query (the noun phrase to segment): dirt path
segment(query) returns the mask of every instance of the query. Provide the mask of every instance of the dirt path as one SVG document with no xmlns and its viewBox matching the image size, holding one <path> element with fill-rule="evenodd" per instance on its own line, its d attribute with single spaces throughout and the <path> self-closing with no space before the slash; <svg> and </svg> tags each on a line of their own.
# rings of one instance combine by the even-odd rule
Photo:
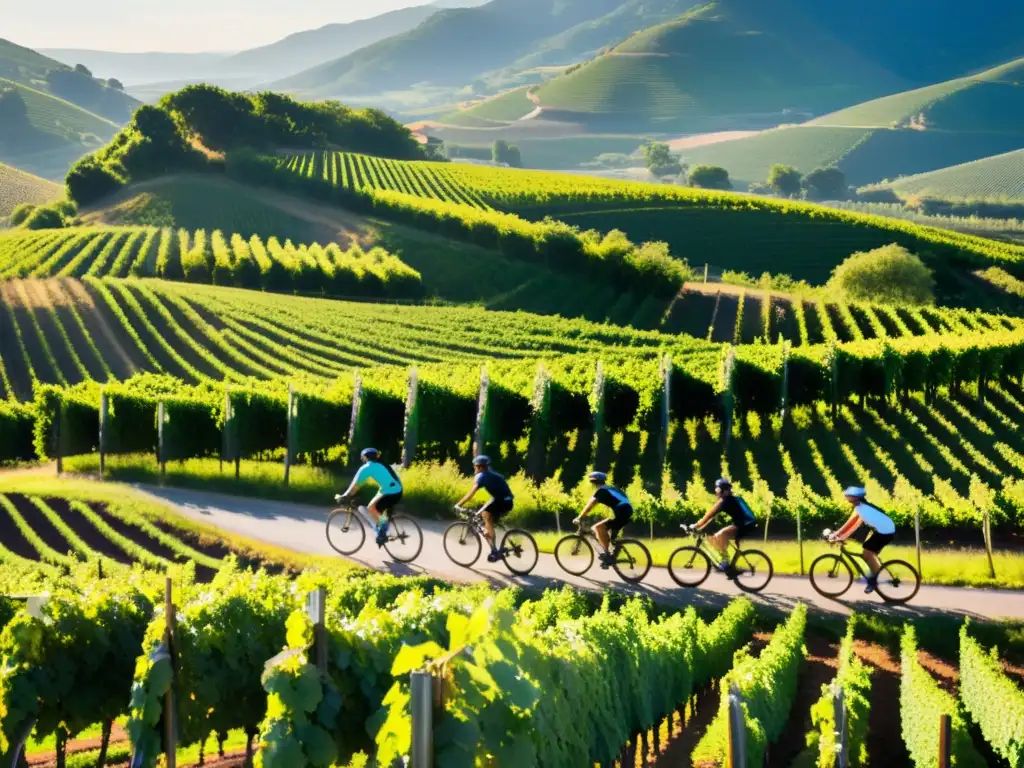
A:
<svg viewBox="0 0 1024 768">
<path fill-rule="evenodd" d="M 902 734 L 900 714 L 900 667 L 898 659 L 894 658 L 884 646 L 859 640 L 855 642 L 855 654 L 872 669 L 871 705 L 869 713 L 867 751 L 869 755 L 886 755 L 885 766 L 910 766 L 910 759 Z"/>
</svg>

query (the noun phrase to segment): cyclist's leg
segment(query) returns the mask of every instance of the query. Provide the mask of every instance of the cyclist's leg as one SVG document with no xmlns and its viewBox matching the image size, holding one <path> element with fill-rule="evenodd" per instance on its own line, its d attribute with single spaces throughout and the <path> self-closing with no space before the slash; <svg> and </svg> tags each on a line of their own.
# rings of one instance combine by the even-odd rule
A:
<svg viewBox="0 0 1024 768">
<path fill-rule="evenodd" d="M 484 527 L 485 539 L 490 546 L 492 553 L 497 551 L 497 546 L 494 526 L 500 518 L 499 508 L 495 504 L 496 499 L 491 498 L 481 509 L 481 517 L 484 523 Z"/>
<path fill-rule="evenodd" d="M 402 498 L 402 492 L 392 494 L 379 494 L 375 496 L 368 508 L 372 518 L 375 522 L 378 533 L 378 539 L 385 539 L 388 528 L 388 512 L 394 508 Z"/>
<path fill-rule="evenodd" d="M 379 527 L 381 518 L 382 511 L 379 507 L 380 503 L 386 497 L 381 493 L 377 493 L 368 504 L 366 508 L 375 527 Z"/>
<path fill-rule="evenodd" d="M 711 544 L 719 553 L 721 558 L 719 568 L 728 565 L 728 546 L 731 541 L 735 541 L 737 537 L 737 529 L 735 525 L 730 525 L 723 528 L 707 539 Z"/>
<path fill-rule="evenodd" d="M 868 565 L 871 571 L 871 578 L 876 579 L 881 569 L 880 553 L 892 539 L 893 535 L 881 535 L 872 530 L 868 535 L 864 543 L 863 548 L 862 557 Z"/>
<path fill-rule="evenodd" d="M 606 518 L 595 524 L 591 529 L 597 538 L 600 545 L 604 553 L 609 553 L 611 542 L 611 536 L 610 527 L 614 522 L 614 518 Z"/>
</svg>

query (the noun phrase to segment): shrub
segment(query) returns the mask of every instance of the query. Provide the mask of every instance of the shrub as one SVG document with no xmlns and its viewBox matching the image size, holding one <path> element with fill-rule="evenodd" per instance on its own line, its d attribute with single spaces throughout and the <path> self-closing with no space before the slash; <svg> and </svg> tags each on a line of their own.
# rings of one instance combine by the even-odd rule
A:
<svg viewBox="0 0 1024 768">
<path fill-rule="evenodd" d="M 722 167 L 707 165 L 697 165 L 692 168 L 689 173 L 689 185 L 696 188 L 708 189 L 729 190 L 733 188 L 730 180 L 728 171 Z"/>
<path fill-rule="evenodd" d="M 789 198 L 797 197 L 801 191 L 801 174 L 796 168 L 782 164 L 776 164 L 771 167 L 767 181 L 767 185 L 780 197 Z"/>
<path fill-rule="evenodd" d="M 65 219 L 61 212 L 54 206 L 42 206 L 34 209 L 30 215 L 25 219 L 21 226 L 27 229 L 52 229 L 63 228 L 65 225 Z"/>
<path fill-rule="evenodd" d="M 808 200 L 842 200 L 848 198 L 848 189 L 844 174 L 837 167 L 816 169 L 805 176 L 802 183 Z"/>
<path fill-rule="evenodd" d="M 23 203 L 14 208 L 9 218 L 9 222 L 12 227 L 18 226 L 25 222 L 35 210 L 37 206 L 31 203 Z"/>
<path fill-rule="evenodd" d="M 851 299 L 879 303 L 904 304 L 929 304 L 934 302 L 934 281 L 931 270 L 918 257 L 899 245 L 891 244 L 871 251 L 855 253 L 834 269 L 831 284 Z"/>
<path fill-rule="evenodd" d="M 87 156 L 76 163 L 69 172 L 66 178 L 69 196 L 80 205 L 89 205 L 113 193 L 122 187 L 127 182 L 124 178 L 92 156 Z"/>
</svg>

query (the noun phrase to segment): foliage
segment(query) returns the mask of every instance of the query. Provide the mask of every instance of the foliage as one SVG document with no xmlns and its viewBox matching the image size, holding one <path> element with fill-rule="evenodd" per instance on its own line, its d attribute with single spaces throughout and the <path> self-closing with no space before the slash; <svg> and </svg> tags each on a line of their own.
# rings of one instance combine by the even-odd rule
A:
<svg viewBox="0 0 1024 768">
<path fill-rule="evenodd" d="M 677 157 L 672 155 L 668 144 L 656 142 L 648 142 L 643 149 L 644 153 L 645 165 L 652 174 L 659 177 L 679 175 L 684 170 Z"/>
<path fill-rule="evenodd" d="M 518 146 L 510 145 L 505 140 L 496 140 L 493 146 L 491 157 L 492 161 L 501 164 L 505 164 L 513 168 L 518 168 L 522 167 L 522 163 L 521 154 Z"/>
<path fill-rule="evenodd" d="M 996 647 L 987 653 L 978 641 L 970 635 L 970 623 L 966 621 L 960 632 L 960 697 L 972 721 L 977 724 L 986 741 L 997 755 L 1011 765 L 1021 765 L 1024 757 L 1024 692 L 1003 672 Z"/>
<path fill-rule="evenodd" d="M 17 403 L 5 403 L 0 400 L 0 463 L 30 461 L 37 457 L 34 445 L 34 432 L 35 420 L 32 409 L 28 406 Z"/>
<path fill-rule="evenodd" d="M 848 194 L 845 176 L 842 171 L 835 167 L 815 169 L 803 177 L 802 183 L 807 199 L 816 201 L 823 200 L 842 200 L 847 198 Z"/>
<path fill-rule="evenodd" d="M 855 253 L 834 269 L 832 284 L 851 299 L 897 305 L 908 304 L 929 304 L 934 302 L 934 279 L 931 271 L 918 257 L 896 243 L 867 252 Z"/>
<path fill-rule="evenodd" d="M 732 186 L 727 170 L 718 166 L 704 165 L 695 165 L 689 170 L 688 181 L 689 186 L 701 189 L 718 190 L 731 190 Z"/>
<path fill-rule="evenodd" d="M 856 626 L 856 615 L 848 623 L 847 632 L 840 645 L 838 657 L 839 669 L 832 683 L 822 686 L 822 697 L 812 706 L 811 715 L 813 729 L 808 735 L 809 746 L 817 746 L 817 768 L 834 768 L 838 747 L 834 700 L 838 691 L 842 691 L 846 710 L 846 742 L 849 765 L 855 768 L 868 765 L 867 740 L 868 720 L 871 703 L 871 671 L 858 657 L 854 649 L 854 633 Z"/>
<path fill-rule="evenodd" d="M 801 183 L 802 177 L 799 171 L 791 166 L 777 163 L 771 167 L 766 184 L 779 196 L 786 198 L 793 198 L 799 196 L 801 189 Z"/>
</svg>

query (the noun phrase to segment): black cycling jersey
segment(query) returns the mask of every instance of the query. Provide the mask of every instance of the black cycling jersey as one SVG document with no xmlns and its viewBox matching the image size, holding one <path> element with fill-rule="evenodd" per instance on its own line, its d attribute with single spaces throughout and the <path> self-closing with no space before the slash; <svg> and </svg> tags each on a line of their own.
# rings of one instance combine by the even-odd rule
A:
<svg viewBox="0 0 1024 768">
<path fill-rule="evenodd" d="M 475 479 L 475 484 L 486 491 L 494 499 L 501 501 L 511 501 L 513 497 L 512 493 L 508 484 L 503 476 L 489 469 L 478 474 Z"/>
<path fill-rule="evenodd" d="M 624 493 L 616 488 L 606 485 L 597 489 L 593 498 L 599 503 L 609 507 L 614 510 L 623 506 L 631 506 L 629 499 Z"/>
<path fill-rule="evenodd" d="M 746 503 L 739 497 L 733 495 L 723 496 L 723 501 L 720 511 L 726 513 L 731 519 L 733 524 L 739 527 L 747 526 L 756 522 L 754 514 Z"/>
</svg>

